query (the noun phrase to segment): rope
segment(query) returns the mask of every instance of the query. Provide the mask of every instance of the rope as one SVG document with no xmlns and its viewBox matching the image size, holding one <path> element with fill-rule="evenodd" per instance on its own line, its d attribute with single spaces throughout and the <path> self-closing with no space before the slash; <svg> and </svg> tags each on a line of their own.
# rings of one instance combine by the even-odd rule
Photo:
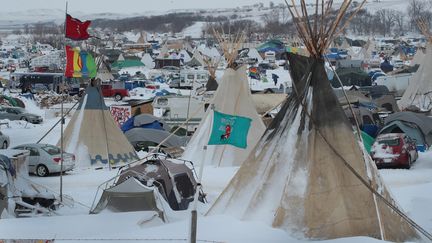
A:
<svg viewBox="0 0 432 243">
<path fill-rule="evenodd" d="M 293 88 L 297 95 L 296 96 L 297 101 L 299 101 L 303 108 L 306 114 L 312 122 L 315 128 L 318 133 L 329 147 L 336 155 L 338 157 L 342 160 L 343 165 L 346 166 L 351 173 L 370 191 L 376 196 L 384 202 L 387 206 L 393 210 L 403 219 L 410 225 L 431 241 L 432 241 L 432 235 L 427 231 L 415 222 L 404 213 L 396 206 L 382 195 L 374 188 L 358 173 L 332 145 L 329 141 L 323 134 L 317 125 L 316 121 L 312 117 L 309 113 L 306 105 L 303 100 L 299 100 L 299 94 L 296 87 L 293 82 Z M 307 82 L 310 82 L 311 76 L 311 69 L 313 64 L 310 64 L 308 70 L 309 73 Z"/>
<path fill-rule="evenodd" d="M 43 136 L 35 143 L 39 143 L 56 127 L 70 112 L 71 111 L 75 108 L 76 105 L 80 103 L 80 101 L 77 101 L 64 115 L 63 113 L 63 117 L 61 117 L 59 121 L 57 121 Z"/>
</svg>

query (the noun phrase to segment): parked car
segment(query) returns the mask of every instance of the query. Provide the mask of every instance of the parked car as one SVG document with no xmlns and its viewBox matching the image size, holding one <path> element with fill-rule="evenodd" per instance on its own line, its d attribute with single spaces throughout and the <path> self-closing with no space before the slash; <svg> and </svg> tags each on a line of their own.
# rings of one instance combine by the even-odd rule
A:
<svg viewBox="0 0 432 243">
<path fill-rule="evenodd" d="M 35 114 L 29 113 L 24 109 L 19 107 L 0 106 L 0 119 L 18 120 L 22 120 L 30 122 L 35 124 L 42 123 L 44 119 L 40 116 Z"/>
<path fill-rule="evenodd" d="M 3 149 L 7 149 L 10 143 L 10 140 L 8 135 L 4 134 L 1 131 L 0 134 L 0 148 Z"/>
<path fill-rule="evenodd" d="M 55 146 L 47 144 L 25 144 L 14 147 L 13 149 L 27 150 L 30 151 L 29 162 L 29 172 L 41 177 L 47 176 L 52 173 L 59 173 L 61 170 L 61 149 Z M 63 172 L 71 171 L 75 166 L 75 157 L 72 153 L 63 152 Z"/>
<path fill-rule="evenodd" d="M 371 157 L 375 162 L 378 168 L 390 167 L 405 168 L 409 169 L 414 162 L 418 159 L 418 153 L 415 141 L 404 133 L 389 133 L 387 134 L 382 134 L 377 137 L 371 149 Z"/>
<path fill-rule="evenodd" d="M 127 89 L 123 88 L 112 88 L 114 87 L 110 84 L 103 84 L 101 85 L 102 95 L 105 97 L 114 97 L 115 100 L 118 101 L 122 100 L 124 97 L 129 96 L 129 93 Z"/>
</svg>

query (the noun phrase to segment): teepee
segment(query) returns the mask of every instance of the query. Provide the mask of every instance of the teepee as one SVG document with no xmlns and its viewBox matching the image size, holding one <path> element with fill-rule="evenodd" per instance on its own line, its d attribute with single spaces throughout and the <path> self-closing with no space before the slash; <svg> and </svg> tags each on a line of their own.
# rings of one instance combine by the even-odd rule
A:
<svg viewBox="0 0 432 243">
<path fill-rule="evenodd" d="M 291 75 L 293 82 L 293 94 L 287 98 L 278 114 L 243 164 L 207 214 L 226 214 L 245 220 L 264 221 L 271 226 L 285 230 L 300 238 L 325 239 L 356 236 L 368 236 L 391 241 L 403 241 L 417 237 L 417 232 L 400 217 L 394 210 L 389 208 L 385 202 L 394 205 L 394 201 L 385 187 L 373 162 L 360 145 L 359 139 L 354 135 L 351 125 L 338 102 L 325 73 L 323 55 L 350 5 L 350 0 L 343 1 L 336 13 L 336 19 L 331 15 L 308 17 L 304 0 L 302 0 L 302 11 L 298 10 L 296 4 L 289 7 L 297 28 L 311 57 L 302 56 L 295 54 L 288 54 Z M 331 4 L 321 2 L 317 4 L 313 13 L 330 13 Z M 372 190 L 382 193 L 377 195 Z M 326 8 L 321 11 L 321 5 Z M 305 16 L 299 15 L 306 12 Z"/>
<path fill-rule="evenodd" d="M 95 167 L 116 165 L 131 162 L 139 159 L 134 149 L 117 125 L 111 115 L 109 109 L 105 104 L 101 91 L 100 86 L 93 80 L 86 89 L 86 93 L 81 100 L 78 107 L 67 126 L 64 133 L 64 145 L 65 151 L 75 154 L 78 163 L 78 167 Z"/>
<path fill-rule="evenodd" d="M 204 116 L 198 128 L 187 145 L 183 158 L 193 161 L 195 163 L 204 163 L 208 165 L 221 166 L 238 166 L 245 160 L 265 130 L 265 126 L 254 105 L 248 83 L 245 66 L 236 68 L 234 62 L 237 56 L 242 39 L 239 35 L 234 42 L 229 43 L 219 39 L 220 43 L 224 46 L 225 57 L 228 57 L 228 61 L 229 65 L 220 81 L 217 89 L 207 111 Z M 207 145 L 209 141 L 211 133 L 214 113 L 213 110 L 230 115 L 247 117 L 252 120 L 250 128 L 247 137 L 247 146 L 245 149 L 232 146 L 232 145 Z"/>
<path fill-rule="evenodd" d="M 419 67 L 415 74 L 411 77 L 410 82 L 401 99 L 398 104 L 400 109 L 403 110 L 413 105 L 416 106 L 422 110 L 428 110 L 432 109 L 432 43 L 432 34 L 429 30 L 429 26 L 425 23 L 427 22 L 420 20 L 418 23 L 420 29 L 427 39 L 426 52 L 423 57 L 419 57 Z M 418 52 L 422 52 L 419 49 Z"/>
</svg>

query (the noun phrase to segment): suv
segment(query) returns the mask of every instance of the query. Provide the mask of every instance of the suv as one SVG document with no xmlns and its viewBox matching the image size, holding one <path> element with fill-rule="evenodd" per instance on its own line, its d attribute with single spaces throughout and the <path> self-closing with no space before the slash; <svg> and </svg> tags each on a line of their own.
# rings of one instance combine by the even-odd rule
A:
<svg viewBox="0 0 432 243">
<path fill-rule="evenodd" d="M 377 137 L 371 149 L 371 157 L 375 162 L 378 168 L 389 167 L 393 167 L 404 168 L 409 169 L 413 163 L 418 159 L 418 153 L 415 141 L 404 133 L 391 133 L 387 134 L 382 134 Z"/>
<path fill-rule="evenodd" d="M 116 88 L 115 90 L 111 84 L 103 84 L 101 85 L 102 95 L 105 97 L 115 97 L 113 98 L 117 101 L 119 101 L 123 99 L 123 97 L 129 96 L 129 93 L 127 89 L 123 88 Z"/>
<path fill-rule="evenodd" d="M 18 120 L 22 120 L 30 122 L 35 124 L 42 123 L 44 119 L 40 116 L 35 114 L 29 113 L 23 108 L 17 107 L 1 106 L 0 109 L 0 119 Z"/>
</svg>

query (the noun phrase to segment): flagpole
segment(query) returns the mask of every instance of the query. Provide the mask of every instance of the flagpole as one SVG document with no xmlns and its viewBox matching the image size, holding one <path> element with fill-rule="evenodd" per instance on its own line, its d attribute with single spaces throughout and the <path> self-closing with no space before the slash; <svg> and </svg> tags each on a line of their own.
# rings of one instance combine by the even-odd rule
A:
<svg viewBox="0 0 432 243">
<path fill-rule="evenodd" d="M 60 200 L 62 203 L 63 199 L 63 168 L 64 152 L 63 154 L 64 148 L 64 124 L 65 122 L 63 110 L 63 105 L 64 93 L 63 95 L 64 89 L 64 81 L 65 77 L 63 77 L 62 80 L 61 88 L 60 92 L 61 98 L 61 137 L 60 141 L 61 145 L 61 152 L 60 171 Z M 65 35 L 66 37 L 66 28 L 68 3 L 66 0 L 65 15 L 65 20 L 64 27 Z M 65 46 L 66 39 L 65 37 L 64 39 L 64 44 Z M 66 52 L 65 47 L 63 47 L 65 51 L 65 55 L 66 57 Z"/>
</svg>

